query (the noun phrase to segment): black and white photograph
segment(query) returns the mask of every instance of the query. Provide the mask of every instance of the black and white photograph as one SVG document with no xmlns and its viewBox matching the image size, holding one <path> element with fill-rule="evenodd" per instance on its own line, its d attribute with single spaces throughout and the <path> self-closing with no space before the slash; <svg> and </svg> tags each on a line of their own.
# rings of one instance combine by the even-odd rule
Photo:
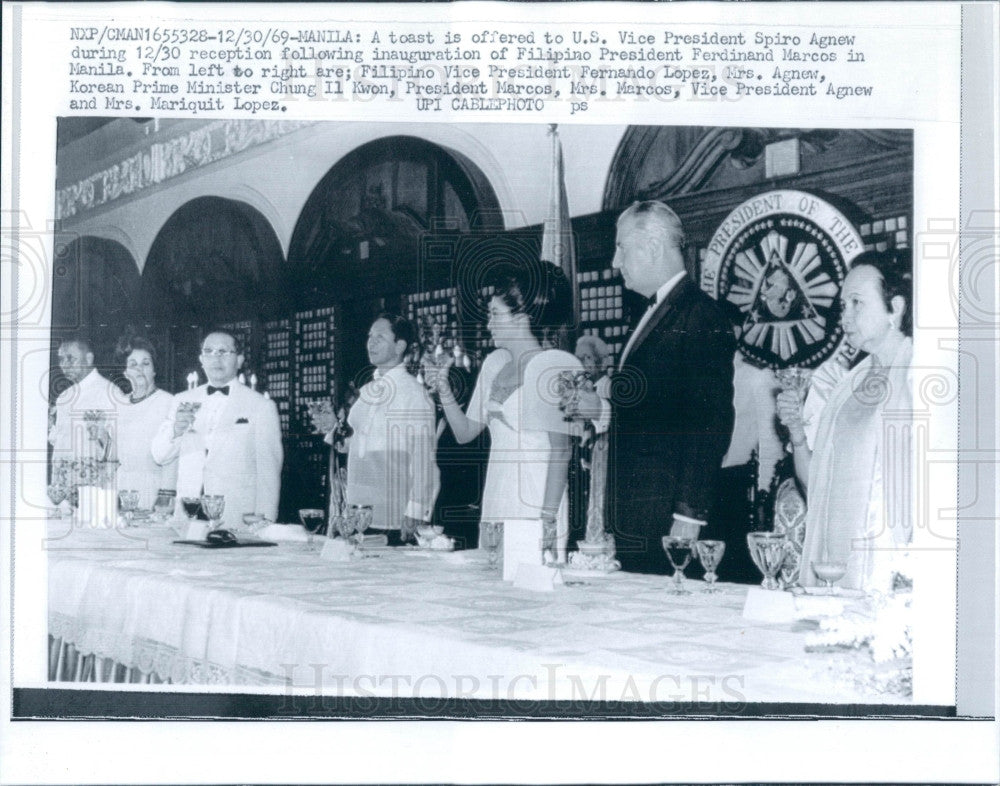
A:
<svg viewBox="0 0 1000 786">
<path fill-rule="evenodd" d="M 518 714 L 518 700 L 552 701 L 555 714 L 633 703 L 675 702 L 743 713 L 762 703 L 911 705 L 910 544 L 913 512 L 885 490 L 911 486 L 908 370 L 912 329 L 912 132 L 903 130 L 589 126 L 585 135 L 544 125 L 409 126 L 404 135 L 374 124 L 60 118 L 57 202 L 60 225 L 53 285 L 49 567 L 50 680 L 163 685 L 295 686 L 339 697 L 433 698 L 490 701 L 485 712 Z M 125 156 L 94 173 L 95 147 Z M 571 216 L 570 204 L 600 205 L 594 212 Z"/>
<path fill-rule="evenodd" d="M 768 722 L 813 721 L 895 730 L 994 718 L 995 663 L 981 653 L 995 599 L 995 537 L 957 538 L 988 487 L 987 447 L 968 438 L 989 431 L 987 384 L 996 375 L 956 343 L 960 325 L 991 329 L 979 242 L 993 212 L 972 210 L 971 235 L 938 209 L 958 194 L 957 169 L 938 152 L 959 141 L 946 119 L 958 93 L 938 85 L 942 118 L 901 112 L 897 93 L 879 114 L 864 87 L 842 85 L 843 70 L 873 61 L 890 74 L 870 36 L 877 19 L 814 29 L 784 25 L 679 24 L 557 22 L 564 36 L 494 19 L 421 31 L 409 6 L 405 23 L 268 21 L 262 28 L 153 27 L 86 19 L 66 29 L 70 76 L 46 110 L 44 160 L 24 135 L 11 178 L 43 196 L 44 213 L 12 209 L 11 343 L 10 512 L 12 612 L 10 717 L 15 722 L 131 730 L 135 720 L 176 722 L 230 741 L 259 734 L 362 735 L 384 747 L 423 748 L 435 728 L 452 730 L 440 750 L 472 752 L 488 730 L 616 729 L 596 751 L 598 781 L 638 761 L 619 741 L 694 727 L 768 741 Z M 433 770 L 365 769 L 356 763 L 332 780 L 434 780 Z M 780 772 L 772 780 L 825 780 L 824 772 Z M 560 780 L 555 759 L 536 777 Z M 977 570 L 984 594 L 968 604 Z"/>
</svg>

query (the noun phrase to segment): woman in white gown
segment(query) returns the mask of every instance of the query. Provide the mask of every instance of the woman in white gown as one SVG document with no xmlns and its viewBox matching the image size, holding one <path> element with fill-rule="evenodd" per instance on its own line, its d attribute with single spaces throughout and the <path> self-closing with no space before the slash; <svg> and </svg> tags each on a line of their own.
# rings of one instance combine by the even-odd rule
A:
<svg viewBox="0 0 1000 786">
<path fill-rule="evenodd" d="M 568 533 L 567 473 L 571 452 L 570 438 L 578 428 L 565 420 L 560 407 L 561 374 L 582 372 L 582 364 L 571 353 L 551 348 L 554 338 L 572 319 L 570 284 L 560 269 L 544 261 L 528 269 L 509 267 L 494 276 L 494 296 L 489 300 L 487 326 L 496 349 L 485 358 L 466 412 L 456 403 L 445 368 L 429 369 L 424 374 L 438 391 L 445 415 L 458 443 L 468 443 L 489 426 L 491 445 L 481 511 L 481 523 L 504 522 L 507 527 L 517 520 L 541 520 L 548 539 L 543 547 L 551 550 L 557 563 L 565 562 Z"/>
<path fill-rule="evenodd" d="M 812 451 L 806 441 L 806 424 L 800 393 L 784 390 L 777 398 L 777 414 L 789 430 L 797 475 L 807 488 L 807 513 L 800 579 L 805 586 L 818 584 L 811 565 L 820 562 L 845 563 L 846 571 L 837 586 L 854 589 L 873 589 L 891 575 L 885 569 L 895 552 L 903 551 L 912 538 L 912 463 L 909 457 L 913 411 L 911 370 L 912 350 L 910 307 L 911 289 L 909 272 L 881 253 L 867 252 L 856 258 L 841 290 L 842 320 L 846 341 L 869 355 L 834 386 L 820 415 Z"/>
<path fill-rule="evenodd" d="M 174 397 L 156 386 L 155 351 L 150 343 L 140 337 L 132 338 L 121 352 L 126 356 L 125 374 L 131 386 L 131 392 L 125 402 L 116 402 L 117 418 L 117 458 L 120 463 L 117 475 L 118 490 L 132 489 L 139 492 L 139 507 L 147 509 L 152 507 L 158 496 L 169 498 L 175 495 L 177 468 L 176 459 L 161 466 L 154 461 L 150 450 L 153 437 L 166 416 Z"/>
</svg>

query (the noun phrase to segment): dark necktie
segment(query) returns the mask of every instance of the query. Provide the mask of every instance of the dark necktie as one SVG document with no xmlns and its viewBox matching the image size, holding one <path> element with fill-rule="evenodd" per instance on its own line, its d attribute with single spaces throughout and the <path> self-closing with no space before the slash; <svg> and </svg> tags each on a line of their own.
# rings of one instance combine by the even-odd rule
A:
<svg viewBox="0 0 1000 786">
<path fill-rule="evenodd" d="M 207 385 L 207 395 L 211 395 L 217 392 L 222 394 L 228 396 L 229 392 L 229 384 L 221 387 L 215 387 L 211 385 Z"/>
</svg>

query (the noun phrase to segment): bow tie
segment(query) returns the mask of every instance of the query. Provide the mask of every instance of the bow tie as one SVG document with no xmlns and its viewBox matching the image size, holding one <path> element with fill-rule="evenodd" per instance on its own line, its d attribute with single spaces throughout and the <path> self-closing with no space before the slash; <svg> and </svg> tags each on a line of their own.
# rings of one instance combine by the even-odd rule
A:
<svg viewBox="0 0 1000 786">
<path fill-rule="evenodd" d="M 229 385 L 227 385 L 220 387 L 215 387 L 211 385 L 207 385 L 207 395 L 211 395 L 217 392 L 222 394 L 228 396 L 230 390 Z"/>
<path fill-rule="evenodd" d="M 657 305 L 657 295 L 655 294 L 647 299 L 647 307 L 651 309 Z"/>
</svg>

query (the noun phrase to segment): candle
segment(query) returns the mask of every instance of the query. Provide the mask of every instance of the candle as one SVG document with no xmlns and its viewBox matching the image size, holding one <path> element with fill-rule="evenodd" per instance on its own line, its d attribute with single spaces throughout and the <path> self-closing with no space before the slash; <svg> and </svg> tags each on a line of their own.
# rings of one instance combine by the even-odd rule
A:
<svg viewBox="0 0 1000 786">
<path fill-rule="evenodd" d="M 252 373 L 250 377 L 250 386 L 252 390 L 256 390 L 257 385 L 258 381 L 256 374 Z"/>
</svg>

